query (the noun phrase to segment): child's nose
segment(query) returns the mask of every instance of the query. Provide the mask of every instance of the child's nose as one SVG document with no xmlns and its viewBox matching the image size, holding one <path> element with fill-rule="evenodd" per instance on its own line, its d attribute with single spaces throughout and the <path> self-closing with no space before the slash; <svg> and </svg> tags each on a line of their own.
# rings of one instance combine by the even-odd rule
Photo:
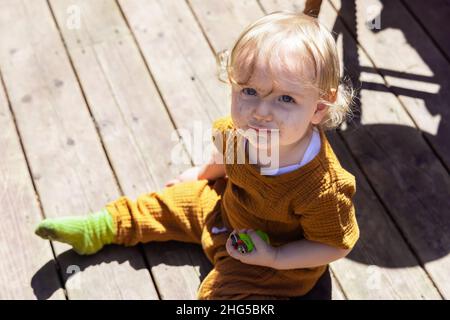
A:
<svg viewBox="0 0 450 320">
<path fill-rule="evenodd" d="M 264 121 L 268 122 L 272 120 L 272 111 L 269 103 L 264 102 L 260 102 L 254 109 L 253 114 L 254 119 L 258 120 L 259 121 Z"/>
</svg>

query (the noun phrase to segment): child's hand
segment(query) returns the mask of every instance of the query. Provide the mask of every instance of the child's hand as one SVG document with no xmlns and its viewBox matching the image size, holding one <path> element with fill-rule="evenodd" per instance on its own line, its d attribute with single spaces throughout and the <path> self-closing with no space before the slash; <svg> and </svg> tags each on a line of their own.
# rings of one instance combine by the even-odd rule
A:
<svg viewBox="0 0 450 320">
<path fill-rule="evenodd" d="M 246 233 L 250 236 L 253 243 L 255 247 L 252 252 L 245 253 L 241 253 L 232 246 L 232 242 L 230 236 L 226 243 L 226 249 L 229 255 L 234 258 L 244 263 L 249 264 L 270 267 L 272 267 L 276 258 L 277 250 L 276 248 L 268 244 L 263 240 L 259 236 L 254 230 L 250 229 L 245 229 L 241 230 L 233 230 L 236 232 Z"/>
<path fill-rule="evenodd" d="M 193 181 L 198 180 L 198 176 L 200 168 L 202 167 L 192 167 L 186 170 L 177 177 L 167 182 L 166 181 L 165 187 L 168 187 L 174 185 L 174 184 L 186 181 Z"/>
</svg>

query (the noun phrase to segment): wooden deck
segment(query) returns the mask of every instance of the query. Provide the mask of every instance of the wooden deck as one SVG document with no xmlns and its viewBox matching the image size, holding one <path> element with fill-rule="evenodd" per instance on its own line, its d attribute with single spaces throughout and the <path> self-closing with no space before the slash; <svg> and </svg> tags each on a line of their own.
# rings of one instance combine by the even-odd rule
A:
<svg viewBox="0 0 450 320">
<path fill-rule="evenodd" d="M 229 112 L 229 91 L 216 77 L 215 52 L 228 48 L 246 25 L 266 13 L 282 9 L 303 10 L 304 1 L 264 0 L 257 1 L 149 0 L 0 0 L 0 218 L 0 299 L 195 299 L 198 286 L 211 267 L 199 246 L 174 242 L 145 244 L 130 248 L 109 246 L 94 256 L 78 256 L 65 245 L 41 240 L 32 232 L 42 218 L 88 213 L 123 195 L 135 198 L 142 193 L 162 188 L 165 182 L 186 168 L 171 162 L 170 151 L 178 142 L 170 137 L 175 128 L 190 128 L 196 120 L 208 127 L 212 120 Z M 450 299 L 450 122 L 450 41 L 445 27 L 450 11 L 450 3 L 445 0 L 425 1 L 417 0 L 324 0 L 318 18 L 335 32 L 346 73 L 358 89 L 358 111 L 353 121 L 329 137 L 342 163 L 357 179 L 356 208 L 361 230 L 360 241 L 348 257 L 332 264 L 333 299 Z M 373 18 L 380 23 L 380 29 L 369 28 L 366 22 Z M 194 155 L 187 147 L 183 155 L 190 162 Z"/>
</svg>

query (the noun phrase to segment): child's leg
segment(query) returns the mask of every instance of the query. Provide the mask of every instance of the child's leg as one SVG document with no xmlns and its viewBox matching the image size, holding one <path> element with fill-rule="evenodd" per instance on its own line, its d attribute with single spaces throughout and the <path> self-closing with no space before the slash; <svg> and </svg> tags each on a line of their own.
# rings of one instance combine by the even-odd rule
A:
<svg viewBox="0 0 450 320">
<path fill-rule="evenodd" d="M 153 241 L 164 241 L 173 240 L 200 244 L 205 217 L 216 205 L 221 196 L 213 188 L 214 181 L 210 183 L 206 180 L 184 182 L 165 188 L 160 192 L 154 192 L 142 195 L 134 202 L 125 197 L 120 198 L 105 207 L 110 212 L 117 227 L 117 232 L 114 243 L 131 246 L 140 242 L 145 243 Z"/>
<path fill-rule="evenodd" d="M 210 273 L 205 277 L 200 286 L 197 297 L 199 300 L 210 299 L 228 300 L 257 299 L 281 299 L 286 300 L 294 296 L 302 296 L 309 292 L 326 269 L 326 266 L 305 269 L 277 270 L 272 268 L 246 264 L 227 255 L 221 253 L 227 250 L 224 248 L 216 253 L 221 255 L 221 259 L 215 259 L 216 263 Z"/>
<path fill-rule="evenodd" d="M 114 225 L 112 217 L 106 209 L 84 216 L 63 217 L 43 220 L 36 228 L 35 233 L 45 239 L 53 240 L 63 242 L 71 245 L 76 252 L 80 254 L 93 254 L 102 248 L 104 244 L 108 244 L 112 243 L 115 235 Z"/>
<path fill-rule="evenodd" d="M 203 280 L 200 286 L 197 296 L 198 300 L 225 300 L 262 299 L 277 299 L 276 295 L 270 292 L 270 288 L 267 287 L 266 283 L 273 275 L 275 271 L 271 268 L 259 266 L 255 266 L 242 263 L 228 255 L 218 260 L 211 271 Z"/>
<path fill-rule="evenodd" d="M 86 216 L 69 217 L 53 219 L 47 219 L 40 223 L 35 233 L 44 238 L 64 242 L 72 245 L 75 251 L 81 254 L 92 254 L 101 249 L 103 245 L 112 243 L 130 246 L 142 242 L 175 240 L 186 242 L 200 243 L 202 230 L 204 223 L 204 215 L 213 209 L 220 197 L 206 180 L 180 183 L 164 189 L 159 192 L 153 192 L 139 196 L 136 201 L 132 201 L 127 197 L 122 197 L 108 204 L 102 211 Z"/>
</svg>

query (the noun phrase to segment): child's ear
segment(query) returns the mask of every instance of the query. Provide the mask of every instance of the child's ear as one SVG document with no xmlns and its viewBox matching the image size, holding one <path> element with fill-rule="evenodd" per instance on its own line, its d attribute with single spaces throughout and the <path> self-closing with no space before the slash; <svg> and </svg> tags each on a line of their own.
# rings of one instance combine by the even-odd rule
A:
<svg viewBox="0 0 450 320">
<path fill-rule="evenodd" d="M 320 123 L 327 113 L 329 107 L 326 104 L 322 103 L 319 102 L 316 107 L 316 111 L 315 111 L 311 121 L 312 124 L 316 125 Z"/>
<path fill-rule="evenodd" d="M 322 102 L 318 102 L 316 106 L 316 109 L 312 119 L 311 122 L 315 125 L 319 124 L 325 116 L 327 114 L 329 106 Z M 337 91 L 335 88 L 331 88 L 328 94 L 324 97 L 325 101 L 327 101 L 333 103 L 336 101 L 337 95 Z"/>
</svg>

